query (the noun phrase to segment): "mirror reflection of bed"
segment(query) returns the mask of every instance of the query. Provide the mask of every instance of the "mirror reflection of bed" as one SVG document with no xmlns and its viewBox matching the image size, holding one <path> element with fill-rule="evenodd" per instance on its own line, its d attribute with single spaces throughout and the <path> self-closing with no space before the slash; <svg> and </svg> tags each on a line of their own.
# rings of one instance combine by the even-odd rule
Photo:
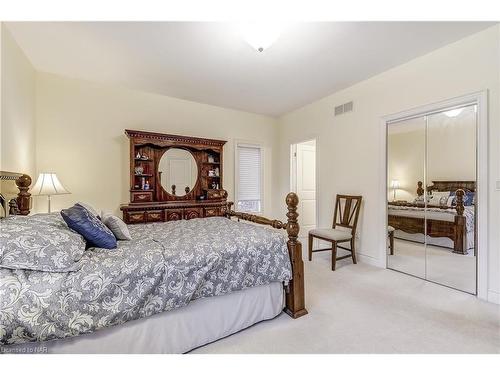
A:
<svg viewBox="0 0 500 375">
<path fill-rule="evenodd" d="M 388 268 L 396 270 L 470 293 L 476 294 L 475 198 L 476 180 L 476 105 L 472 105 L 459 108 L 454 108 L 420 117 L 389 123 L 387 128 L 388 138 L 388 232 Z"/>
</svg>

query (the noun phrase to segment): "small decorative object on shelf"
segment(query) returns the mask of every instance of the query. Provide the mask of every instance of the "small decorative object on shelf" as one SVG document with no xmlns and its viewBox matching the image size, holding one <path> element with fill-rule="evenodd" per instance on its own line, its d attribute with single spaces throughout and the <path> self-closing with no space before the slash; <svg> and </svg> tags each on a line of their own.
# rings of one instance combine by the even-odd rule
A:
<svg viewBox="0 0 500 375">
<path fill-rule="evenodd" d="M 141 159 L 141 155 L 140 152 L 138 152 L 135 158 L 137 159 Z"/>
<path fill-rule="evenodd" d="M 218 177 L 219 177 L 219 169 L 217 166 L 215 169 L 215 176 Z"/>
<path fill-rule="evenodd" d="M 213 156 L 212 155 L 208 155 L 208 162 L 210 163 L 214 163 L 215 161 Z"/>
<path fill-rule="evenodd" d="M 215 177 L 216 175 L 215 176 L 215 171 L 213 170 L 209 170 L 208 172 L 208 176 L 211 177 Z"/>
<path fill-rule="evenodd" d="M 142 175 L 144 171 L 144 168 L 142 166 L 138 166 L 134 168 L 135 174 L 138 175 Z"/>
<path fill-rule="evenodd" d="M 145 184 L 144 185 L 144 190 L 149 190 L 150 186 L 149 184 L 149 180 L 146 180 Z"/>
<path fill-rule="evenodd" d="M 212 189 L 218 189 L 217 184 L 214 182 L 212 182 Z"/>
<path fill-rule="evenodd" d="M 147 160 L 150 158 L 145 154 L 144 154 L 141 156 L 141 160 Z"/>
</svg>

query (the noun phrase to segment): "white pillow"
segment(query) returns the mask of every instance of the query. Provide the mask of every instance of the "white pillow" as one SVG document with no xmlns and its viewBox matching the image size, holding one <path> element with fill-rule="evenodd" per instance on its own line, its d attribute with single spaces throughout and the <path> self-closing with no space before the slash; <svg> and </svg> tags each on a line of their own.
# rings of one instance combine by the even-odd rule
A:
<svg viewBox="0 0 500 375">
<path fill-rule="evenodd" d="M 445 192 L 433 192 L 431 198 L 428 203 L 431 205 L 442 206 L 448 205 L 447 204 L 450 194 L 449 190 Z"/>
<path fill-rule="evenodd" d="M 99 214 L 96 209 L 95 209 L 90 205 L 86 203 L 82 202 L 78 202 L 76 203 L 83 207 L 92 214 L 96 217 L 100 218 L 99 217 Z"/>
<path fill-rule="evenodd" d="M 117 240 L 131 240 L 132 238 L 129 231 L 127 226 L 121 219 L 116 216 L 109 214 L 103 212 L 101 218 L 102 222 L 112 231 L 115 236 Z"/>
<path fill-rule="evenodd" d="M 451 194 L 448 198 L 447 202 L 447 206 L 450 207 L 452 207 L 453 201 L 453 200 L 457 197 L 453 195 L 452 197 Z"/>
</svg>

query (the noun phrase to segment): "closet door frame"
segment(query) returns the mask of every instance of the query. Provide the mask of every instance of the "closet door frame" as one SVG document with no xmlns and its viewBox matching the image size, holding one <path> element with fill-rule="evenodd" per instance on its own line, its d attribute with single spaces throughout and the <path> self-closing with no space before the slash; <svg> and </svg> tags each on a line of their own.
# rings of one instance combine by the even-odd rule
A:
<svg viewBox="0 0 500 375">
<path fill-rule="evenodd" d="M 488 174 L 488 111 L 487 107 L 488 97 L 487 89 L 466 95 L 418 107 L 382 117 L 380 122 L 381 154 L 380 170 L 382 174 L 379 187 L 380 205 L 379 213 L 381 213 L 378 230 L 379 236 L 379 252 L 380 266 L 387 268 L 387 177 L 387 125 L 391 123 L 429 115 L 458 107 L 469 105 L 477 105 L 477 114 L 476 163 L 477 167 L 476 194 L 477 266 L 477 297 L 484 300 L 488 300 Z"/>
</svg>

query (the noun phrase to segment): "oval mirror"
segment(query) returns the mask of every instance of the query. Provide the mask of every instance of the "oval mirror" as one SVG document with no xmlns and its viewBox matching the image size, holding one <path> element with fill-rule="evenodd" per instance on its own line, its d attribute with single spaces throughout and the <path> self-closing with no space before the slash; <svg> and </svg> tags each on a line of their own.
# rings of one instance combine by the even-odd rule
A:
<svg viewBox="0 0 500 375">
<path fill-rule="evenodd" d="M 198 174 L 198 166 L 192 154 L 186 150 L 178 148 L 170 148 L 161 157 L 158 169 L 159 176 L 162 187 L 166 192 L 179 197 L 184 196 L 192 190 L 197 182 Z"/>
</svg>

